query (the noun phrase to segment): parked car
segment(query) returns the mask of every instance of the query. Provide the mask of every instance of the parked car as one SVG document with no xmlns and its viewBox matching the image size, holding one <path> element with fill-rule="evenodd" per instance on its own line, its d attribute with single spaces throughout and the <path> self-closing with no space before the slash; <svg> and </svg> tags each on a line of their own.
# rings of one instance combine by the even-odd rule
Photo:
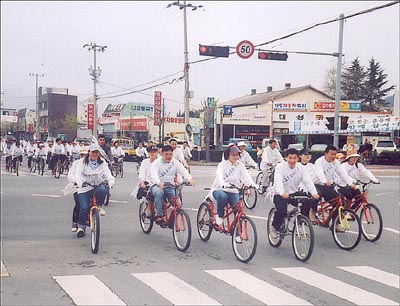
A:
<svg viewBox="0 0 400 306">
<path fill-rule="evenodd" d="M 245 150 L 248 151 L 252 151 L 252 147 L 248 139 L 238 138 L 229 138 L 228 143 L 223 145 L 224 150 L 226 148 L 227 148 L 229 143 L 235 143 L 237 146 L 237 142 L 238 143 L 242 141 L 246 143 Z"/>
<path fill-rule="evenodd" d="M 310 151 L 324 151 L 326 149 L 327 145 L 325 144 L 313 144 L 310 149 L 312 150 Z"/>
<path fill-rule="evenodd" d="M 391 140 L 379 140 L 375 145 L 373 149 L 374 153 L 377 155 L 378 155 L 384 151 L 392 151 L 392 152 L 397 150 L 395 143 Z"/>
<path fill-rule="evenodd" d="M 287 148 L 287 149 L 294 148 L 298 150 L 299 151 L 303 149 L 304 148 L 303 143 L 296 143 L 292 144 L 289 144 Z"/>
</svg>

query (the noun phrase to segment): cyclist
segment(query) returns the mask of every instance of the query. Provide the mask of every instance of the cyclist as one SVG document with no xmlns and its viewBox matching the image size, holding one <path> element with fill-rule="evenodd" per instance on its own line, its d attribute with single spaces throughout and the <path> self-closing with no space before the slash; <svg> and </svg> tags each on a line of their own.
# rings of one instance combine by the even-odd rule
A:
<svg viewBox="0 0 400 306">
<path fill-rule="evenodd" d="M 41 158 L 46 159 L 48 151 L 48 150 L 44 145 L 42 142 L 40 142 L 36 151 L 35 152 L 35 159 Z"/>
<path fill-rule="evenodd" d="M 157 158 L 160 158 L 162 155 L 162 151 L 163 145 L 164 144 L 160 143 L 158 144 L 157 145 L 158 152 L 157 153 Z"/>
<path fill-rule="evenodd" d="M 52 175 L 56 174 L 55 173 L 54 168 L 56 164 L 58 161 L 59 160 L 63 163 L 66 157 L 66 154 L 64 145 L 62 143 L 62 139 L 60 138 L 56 138 L 55 143 L 52 147 L 51 150 L 51 156 L 52 156 L 50 160 L 50 168 L 52 171 Z"/>
<path fill-rule="evenodd" d="M 71 153 L 71 155 L 72 159 L 71 157 L 72 162 L 73 162 L 78 159 L 80 158 L 80 154 L 81 148 L 78 143 L 74 142 L 72 142 Z"/>
<path fill-rule="evenodd" d="M 22 158 L 23 152 L 24 152 L 22 147 L 19 141 L 17 141 L 11 153 L 13 160 L 12 158 L 13 166 L 14 170 L 16 168 L 16 164 L 17 160 L 22 166 L 23 156 Z"/>
<path fill-rule="evenodd" d="M 117 140 L 116 140 L 113 147 L 111 147 L 111 151 L 113 158 L 114 162 L 117 163 L 119 158 L 123 158 L 125 156 L 125 152 L 123 150 L 119 145 L 119 141 Z"/>
<path fill-rule="evenodd" d="M 111 147 L 105 143 L 105 137 L 103 134 L 99 134 L 98 137 L 98 144 L 102 150 L 103 152 L 100 151 L 101 156 L 105 159 L 108 164 L 112 164 L 113 162 L 112 154 L 111 151 Z"/>
<path fill-rule="evenodd" d="M 254 169 L 258 168 L 258 167 L 257 163 L 253 160 L 249 153 L 245 150 L 246 144 L 245 142 L 241 141 L 237 144 L 237 146 L 241 152 L 240 157 L 240 161 L 247 167 L 253 167 Z"/>
<path fill-rule="evenodd" d="M 260 168 L 263 173 L 263 177 L 262 184 L 263 192 L 265 192 L 267 187 L 269 184 L 269 172 L 271 168 L 284 161 L 282 156 L 277 147 L 277 143 L 275 139 L 270 139 L 268 143 L 270 144 L 263 150 L 262 159 L 260 166 Z"/>
<path fill-rule="evenodd" d="M 33 140 L 31 141 L 30 141 L 26 148 L 26 153 L 28 157 L 28 168 L 31 168 L 32 163 L 32 159 L 34 155 L 37 148 L 36 145 Z"/>
<path fill-rule="evenodd" d="M 189 181 L 190 185 L 194 186 L 194 181 L 189 173 L 180 162 L 173 158 L 173 148 L 169 145 L 165 145 L 162 150 L 162 157 L 157 159 L 152 163 L 151 168 L 151 184 L 150 193 L 154 198 L 156 209 L 156 217 L 155 221 L 159 223 L 164 221 L 163 204 L 164 198 L 167 197 L 170 201 L 175 195 L 175 190 L 170 187 L 164 187 L 164 183 L 174 183 L 175 176 L 180 174 Z"/>
<path fill-rule="evenodd" d="M 249 187 L 251 186 L 257 188 L 257 187 L 243 163 L 239 162 L 240 154 L 240 149 L 234 145 L 224 150 L 224 160 L 219 163 L 217 169 L 216 176 L 215 178 L 208 196 L 217 203 L 217 214 L 215 222 L 220 226 L 223 224 L 224 209 L 225 205 L 229 203 L 232 206 L 238 202 L 240 198 L 238 190 L 229 188 L 226 188 L 231 184 L 238 186 L 242 184 Z"/>
<path fill-rule="evenodd" d="M 177 160 L 183 164 L 186 169 L 190 168 L 189 167 L 185 159 L 183 151 L 179 148 L 178 149 L 178 144 L 176 139 L 175 138 L 171 138 L 169 141 L 170 146 L 173 148 L 173 158 Z"/>
<path fill-rule="evenodd" d="M 6 171 L 9 171 L 8 166 L 8 162 L 12 157 L 12 152 L 14 148 L 14 146 L 11 140 L 12 139 L 7 139 L 5 144 L 4 147 L 3 152 L 6 156 Z"/>
<path fill-rule="evenodd" d="M 97 144 L 91 144 L 89 147 L 89 153 L 83 158 L 79 160 L 75 173 L 75 178 L 78 188 L 77 192 L 80 206 L 77 235 L 78 238 L 85 236 L 86 222 L 89 210 L 90 201 L 91 195 L 95 194 L 97 201 L 97 203 L 101 208 L 104 203 L 107 195 L 107 188 L 104 186 L 91 187 L 84 183 L 92 183 L 93 178 L 96 185 L 107 182 L 110 188 L 115 184 L 115 180 L 105 161 L 100 156 L 100 151 L 102 148 Z M 106 213 L 102 212 L 100 213 L 103 215 Z"/>
<path fill-rule="evenodd" d="M 313 163 L 309 162 L 311 158 L 310 151 L 306 148 L 304 148 L 299 152 L 299 156 L 300 160 L 299 164 L 304 167 L 306 171 L 309 175 L 312 181 L 316 180 L 316 175 L 315 166 Z M 309 218 L 311 222 L 317 222 L 315 213 L 317 209 L 317 207 L 318 201 L 309 200 L 305 199 L 307 200 L 303 200 L 303 204 L 306 204 L 302 207 L 303 209 L 303 214 Z M 300 183 L 299 190 L 304 191 L 302 192 L 307 192 L 307 190 L 306 186 L 302 183 Z"/>
<path fill-rule="evenodd" d="M 355 149 L 347 151 L 346 158 L 342 163 L 341 167 L 346 174 L 355 180 L 359 180 L 363 176 L 368 178 L 375 183 L 379 183 L 379 181 L 370 171 L 365 168 L 363 164 L 358 162 L 358 159 L 360 156 Z M 361 194 L 360 189 L 352 189 L 348 187 L 339 187 L 339 192 L 343 195 L 348 199 L 352 199 L 357 195 Z M 341 186 L 346 183 L 340 180 L 339 185 Z"/>
<path fill-rule="evenodd" d="M 355 180 L 347 175 L 339 162 L 336 158 L 337 151 L 336 147 L 332 145 L 328 145 L 324 151 L 324 155 L 317 159 L 315 163 L 316 176 L 314 180 L 314 183 L 319 194 L 322 197 L 327 201 L 331 200 L 339 195 L 334 188 L 335 174 L 346 184 L 352 188 L 356 188 L 353 183 Z"/>
<path fill-rule="evenodd" d="M 262 159 L 263 149 L 261 145 L 257 146 L 257 158 L 258 170 L 260 170 L 261 172 L 260 166 Z"/>
<path fill-rule="evenodd" d="M 189 162 L 192 157 L 192 155 L 189 145 L 188 147 L 188 142 L 186 141 L 185 140 L 181 149 L 183 152 L 184 158 L 187 164 L 189 165 Z"/>
<path fill-rule="evenodd" d="M 145 159 L 147 156 L 147 152 L 146 148 L 143 147 L 143 143 L 140 142 L 138 145 L 138 146 L 135 151 L 136 153 L 137 159 L 137 163 L 140 165 L 144 158 Z"/>
<path fill-rule="evenodd" d="M 285 153 L 286 161 L 280 163 L 275 167 L 274 182 L 274 186 L 275 192 L 273 202 L 275 204 L 276 212 L 273 219 L 272 225 L 272 234 L 276 237 L 278 232 L 287 213 L 287 205 L 290 204 L 297 206 L 297 201 L 295 200 L 289 199 L 289 195 L 295 193 L 305 194 L 302 192 L 298 192 L 301 182 L 314 199 L 315 205 L 318 203 L 319 196 L 314 184 L 306 168 L 300 165 L 298 161 L 299 152 L 294 148 L 289 148 Z"/>
</svg>

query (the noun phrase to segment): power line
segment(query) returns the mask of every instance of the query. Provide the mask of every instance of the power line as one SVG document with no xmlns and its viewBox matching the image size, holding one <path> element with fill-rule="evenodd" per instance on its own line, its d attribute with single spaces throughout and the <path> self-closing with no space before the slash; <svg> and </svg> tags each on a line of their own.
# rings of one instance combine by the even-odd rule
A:
<svg viewBox="0 0 400 306">
<path fill-rule="evenodd" d="M 398 0 L 391 2 L 383 5 L 368 9 L 346 16 L 342 18 L 337 18 L 329 20 L 324 22 L 320 22 L 308 27 L 303 29 L 283 36 L 260 44 L 255 45 L 255 47 L 258 47 L 273 43 L 277 41 L 286 39 L 293 36 L 303 33 L 317 27 L 339 21 L 342 19 L 346 20 L 360 15 L 370 13 L 377 10 L 392 6 L 393 5 L 398 4 L 400 1 Z M 220 57 L 211 57 L 209 58 L 203 59 L 191 62 L 188 64 L 194 64 L 207 61 L 209 60 L 213 60 Z M 229 55 L 237 53 L 234 51 L 229 53 Z"/>
</svg>

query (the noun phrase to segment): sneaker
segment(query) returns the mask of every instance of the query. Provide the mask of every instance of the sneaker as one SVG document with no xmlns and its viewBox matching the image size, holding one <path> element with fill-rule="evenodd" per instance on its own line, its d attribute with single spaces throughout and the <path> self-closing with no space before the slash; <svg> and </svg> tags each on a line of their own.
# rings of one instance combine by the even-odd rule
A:
<svg viewBox="0 0 400 306">
<path fill-rule="evenodd" d="M 150 208 L 151 207 L 147 207 L 145 211 L 146 218 L 147 217 L 151 217 L 152 216 L 152 212 Z"/>
<path fill-rule="evenodd" d="M 279 234 L 275 227 L 272 225 L 271 224 L 270 230 L 270 234 L 271 238 L 275 239 L 278 238 Z"/>
<path fill-rule="evenodd" d="M 313 224 L 317 222 L 317 218 L 315 212 L 311 209 L 309 212 L 309 219 Z"/>
<path fill-rule="evenodd" d="M 101 207 L 100 206 L 99 211 L 100 216 L 105 216 L 106 214 L 105 210 Z"/>
<path fill-rule="evenodd" d="M 339 224 L 337 224 L 335 228 L 335 231 L 338 232 L 342 233 L 345 232 L 344 228 Z"/>
<path fill-rule="evenodd" d="M 78 228 L 77 225 L 77 223 L 72 223 L 71 230 L 72 232 L 76 232 Z"/>
<path fill-rule="evenodd" d="M 223 218 L 219 217 L 220 216 L 215 216 L 215 221 L 218 226 L 222 226 L 223 224 Z"/>
<path fill-rule="evenodd" d="M 155 218 L 155 222 L 158 223 L 158 224 L 163 222 L 164 221 L 164 217 L 162 216 L 156 216 Z"/>
<path fill-rule="evenodd" d="M 242 239 L 238 234 L 235 238 L 236 243 L 242 243 Z"/>
<path fill-rule="evenodd" d="M 84 237 L 85 235 L 85 230 L 81 228 L 78 228 L 77 231 L 77 237 L 80 238 Z"/>
</svg>

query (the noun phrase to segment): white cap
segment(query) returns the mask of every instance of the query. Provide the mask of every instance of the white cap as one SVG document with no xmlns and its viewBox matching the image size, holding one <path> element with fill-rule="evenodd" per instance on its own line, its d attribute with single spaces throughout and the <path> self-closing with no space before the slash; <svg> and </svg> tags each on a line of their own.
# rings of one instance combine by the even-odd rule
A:
<svg viewBox="0 0 400 306">
<path fill-rule="evenodd" d="M 99 152 L 101 151 L 101 147 L 97 144 L 92 144 L 90 145 L 88 150 L 91 151 L 99 151 Z"/>
<path fill-rule="evenodd" d="M 246 146 L 246 143 L 242 141 L 238 142 L 237 146 L 239 147 L 242 146 Z"/>
</svg>

